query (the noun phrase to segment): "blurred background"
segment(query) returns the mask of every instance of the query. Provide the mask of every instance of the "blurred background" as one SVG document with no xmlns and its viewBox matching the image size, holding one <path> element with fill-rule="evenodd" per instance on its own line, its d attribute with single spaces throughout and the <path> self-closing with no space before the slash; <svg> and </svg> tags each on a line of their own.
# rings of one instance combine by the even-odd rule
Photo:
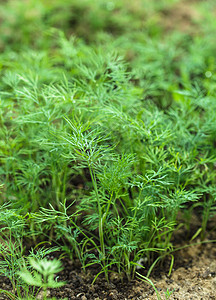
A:
<svg viewBox="0 0 216 300">
<path fill-rule="evenodd" d="M 6 1 L 0 0 L 0 34 L 1 66 L 4 70 L 8 68 L 9 61 L 18 60 L 15 54 L 25 53 L 33 50 L 43 56 L 45 55 L 50 62 L 55 57 L 55 67 L 59 66 L 64 59 L 64 68 L 71 72 L 71 60 L 76 56 L 85 56 L 84 49 L 96 49 L 100 47 L 102 52 L 110 53 L 115 52 L 130 64 L 127 68 L 133 79 L 134 84 L 145 91 L 145 97 L 150 97 L 162 108 L 169 106 L 171 100 L 169 92 L 184 87 L 190 88 L 192 81 L 204 80 L 207 85 L 211 76 L 211 92 L 215 90 L 215 79 L 212 75 L 214 74 L 216 45 L 215 41 L 216 21 L 216 2 L 212 0 L 205 1 L 197 0 L 118 0 L 114 1 L 100 0 L 67 0 L 63 1 L 57 0 L 10 0 Z"/>
<path fill-rule="evenodd" d="M 216 22 L 216 5 L 214 0 L 203 1 L 199 0 L 154 0 L 150 1 L 146 0 L 118 0 L 114 1 L 100 0 L 66 0 L 62 1 L 58 0 L 11 0 L 5 1 L 1 0 L 0 5 L 0 49 L 2 50 L 8 47 L 15 49 L 20 49 L 21 47 L 30 46 L 36 48 L 49 47 L 51 42 L 48 37 L 53 28 L 62 30 L 68 37 L 72 35 L 83 39 L 86 43 L 99 42 L 107 43 L 114 39 L 120 39 L 124 35 L 128 42 L 141 41 L 145 38 L 160 39 L 162 40 L 177 31 L 188 36 L 193 36 L 209 34 L 215 30 Z"/>
</svg>

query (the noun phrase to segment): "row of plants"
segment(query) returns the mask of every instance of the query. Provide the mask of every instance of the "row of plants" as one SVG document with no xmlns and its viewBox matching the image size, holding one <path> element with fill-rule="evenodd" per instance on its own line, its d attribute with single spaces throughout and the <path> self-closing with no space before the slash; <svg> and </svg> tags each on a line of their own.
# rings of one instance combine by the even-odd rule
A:
<svg viewBox="0 0 216 300">
<path fill-rule="evenodd" d="M 93 265 L 98 265 L 98 272 L 94 280 L 103 273 L 108 282 L 110 272 L 115 272 L 122 278 L 133 279 L 142 259 L 148 277 L 156 264 L 169 256 L 171 261 L 170 268 L 171 273 L 174 258 L 175 232 L 182 225 L 188 233 L 188 237 L 200 235 L 204 241 L 209 219 L 215 214 L 215 168 L 216 104 L 214 96 L 216 84 L 215 67 L 215 48 L 211 26 L 207 29 L 200 22 L 198 33 L 194 35 L 174 32 L 167 35 L 160 24 L 147 25 L 152 19 L 147 16 L 145 25 L 137 17 L 140 5 L 144 11 L 144 1 L 137 1 L 137 9 L 131 4 L 109 2 L 91 1 L 45 4 L 41 1 L 29 1 L 32 10 L 26 10 L 17 35 L 10 21 L 17 27 L 24 2 L 7 2 L 1 5 L 6 16 L 11 15 L 9 19 L 3 19 L 2 24 L 10 31 L 11 41 L 5 33 L 0 60 L 2 79 L 0 83 L 0 152 L 1 210 L 0 273 L 10 279 L 14 293 L 5 292 L 9 298 L 28 298 L 40 291 L 29 286 L 43 287 L 45 299 L 47 287 L 60 287 L 63 283 L 54 279 L 54 273 L 61 270 L 59 262 L 47 260 L 48 254 L 58 251 L 60 260 L 65 254 L 72 260 L 78 258 L 84 271 Z M 200 215 L 201 223 L 197 232 L 190 232 L 190 219 L 194 211 Z M 157 18 L 167 5 L 167 0 L 160 5 L 153 1 L 150 8 Z M 78 12 L 87 11 L 89 19 L 82 24 Z M 38 24 L 38 35 L 32 35 L 36 20 Z M 70 8 L 76 21 L 69 23 Z M 116 14 L 116 25 L 110 25 L 114 20 L 110 10 Z M 59 25 L 60 19 L 67 12 L 64 23 Z M 132 26 L 126 30 L 125 24 L 131 20 Z M 98 10 L 103 11 L 107 18 L 99 15 Z M 108 23 L 95 26 L 95 21 Z M 86 33 L 86 22 L 91 25 Z M 202 6 L 203 16 L 208 14 Z M 154 31 L 144 30 L 145 26 Z"/>
</svg>

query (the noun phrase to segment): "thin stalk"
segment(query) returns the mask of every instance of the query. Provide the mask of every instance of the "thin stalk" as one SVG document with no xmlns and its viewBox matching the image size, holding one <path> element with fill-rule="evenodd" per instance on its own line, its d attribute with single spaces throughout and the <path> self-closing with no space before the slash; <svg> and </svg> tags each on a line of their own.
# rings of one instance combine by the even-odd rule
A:
<svg viewBox="0 0 216 300">
<path fill-rule="evenodd" d="M 59 210 L 61 211 L 61 207 L 59 199 L 59 195 L 60 191 L 59 182 L 58 178 L 59 176 L 55 169 L 55 167 L 53 167 L 52 170 L 52 174 L 54 174 L 52 178 L 52 182 L 53 188 L 55 191 L 56 203 Z"/>
<path fill-rule="evenodd" d="M 131 278 L 131 272 L 132 274 L 132 279 L 134 276 L 134 272 L 131 271 L 130 257 L 130 253 L 129 251 L 127 256 L 128 262 L 128 269 L 127 274 L 128 272 L 127 276 L 130 281 Z M 142 188 L 139 193 L 138 200 L 136 204 L 135 210 L 134 211 L 133 220 L 136 220 L 137 211 L 138 207 L 138 204 L 137 204 L 140 199 L 142 190 Z M 130 232 L 130 242 L 132 242 L 133 236 L 133 227 L 131 227 Z"/>
<path fill-rule="evenodd" d="M 45 285 L 43 289 L 43 299 L 46 300 L 47 298 L 47 278 L 45 275 L 44 278 Z"/>
<path fill-rule="evenodd" d="M 99 234 L 100 244 L 102 256 L 102 262 L 104 266 L 104 269 L 106 280 L 109 281 L 108 278 L 108 274 L 105 261 L 105 255 L 106 257 L 104 241 L 103 228 L 103 218 L 101 206 L 100 201 L 97 184 L 96 182 L 96 178 L 95 174 L 90 165 L 88 165 L 90 173 L 91 178 L 96 196 L 98 206 L 99 218 Z"/>
<path fill-rule="evenodd" d="M 67 165 L 63 170 L 63 175 L 64 173 L 63 178 L 62 187 L 63 185 L 61 196 L 62 202 L 64 201 L 66 193 L 66 188 L 67 174 L 68 170 L 67 169 Z"/>
</svg>

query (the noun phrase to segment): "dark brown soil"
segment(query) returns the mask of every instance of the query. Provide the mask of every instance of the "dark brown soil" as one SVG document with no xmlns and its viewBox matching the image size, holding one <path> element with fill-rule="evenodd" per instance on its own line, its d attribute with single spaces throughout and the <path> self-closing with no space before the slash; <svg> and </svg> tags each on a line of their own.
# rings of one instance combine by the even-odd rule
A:
<svg viewBox="0 0 216 300">
<path fill-rule="evenodd" d="M 170 277 L 168 275 L 168 264 L 164 263 L 163 266 L 158 266 L 152 275 L 151 279 L 155 285 L 162 299 L 174 299 L 178 300 L 185 299 L 195 299 L 199 300 L 216 299 L 216 252 L 215 243 L 211 242 L 203 244 L 197 244 L 180 250 L 175 253 L 175 261 L 172 273 Z M 105 300 L 150 299 L 154 300 L 158 299 L 154 290 L 151 286 L 140 280 L 136 279 L 130 282 L 126 282 L 122 283 L 120 279 L 117 275 L 111 275 L 111 282 L 108 284 L 102 276 L 97 279 L 94 285 L 91 284 L 98 270 L 91 268 L 85 274 L 77 261 L 73 262 L 69 260 L 65 259 L 63 263 L 64 265 L 64 271 L 59 274 L 58 280 L 64 280 L 68 282 L 63 288 L 48 291 L 49 297 L 55 297 L 58 299 L 68 298 L 66 299 L 97 300 Z M 0 278 L 0 288 L 3 289 L 11 290 L 10 282 L 4 278 Z M 165 292 L 168 290 L 173 292 L 170 298 L 165 298 Z M 9 299 L 2 294 L 0 294 L 0 299 Z M 42 294 L 38 294 L 37 298 L 42 300 Z"/>
<path fill-rule="evenodd" d="M 189 242 L 189 240 L 196 232 L 200 225 L 200 216 L 193 214 L 191 219 L 190 230 L 191 235 L 187 237 L 187 242 L 185 239 L 187 235 L 184 228 L 179 229 L 175 235 L 173 241 L 176 248 L 189 245 L 189 246 L 173 253 L 175 258 L 171 276 L 167 276 L 170 264 L 169 259 L 165 260 L 162 265 L 157 266 L 153 272 L 151 278 L 162 299 L 183 300 L 195 299 L 199 300 L 216 299 L 216 253 L 215 242 L 211 242 L 212 240 L 216 241 L 216 234 L 215 229 L 216 221 L 214 218 L 209 224 L 207 239 L 202 244 L 198 237 L 195 241 Z M 102 276 L 97 279 L 94 285 L 91 284 L 98 270 L 93 268 L 86 273 L 81 270 L 79 263 L 75 262 L 65 261 L 64 266 L 65 268 L 59 279 L 67 281 L 67 285 L 60 290 L 50 291 L 50 296 L 54 296 L 58 299 L 66 298 L 70 299 L 93 300 L 105 300 L 150 299 L 154 300 L 158 299 L 154 290 L 151 286 L 140 280 L 138 278 L 133 281 L 122 283 L 118 275 L 110 275 L 111 283 L 108 284 Z M 173 292 L 169 299 L 165 297 L 165 292 L 168 290 Z"/>
<path fill-rule="evenodd" d="M 165 293 L 167 289 L 170 291 L 175 290 L 169 299 L 201 299 L 205 300 L 210 299 L 216 299 L 216 295 L 215 291 L 216 285 L 216 250 L 213 242 L 201 245 L 195 245 L 180 251 L 176 255 L 176 260 L 172 274 L 169 278 L 167 274 L 163 269 L 157 269 L 157 270 L 151 279 L 155 285 L 160 294 L 162 299 L 165 299 Z M 112 281 L 109 285 L 103 278 L 99 278 L 94 285 L 91 284 L 93 279 L 93 275 L 90 271 L 85 275 L 80 269 L 78 272 L 76 265 L 69 262 L 65 262 L 65 268 L 64 272 L 60 277 L 61 280 L 67 280 L 67 285 L 60 290 L 53 291 L 49 294 L 58 298 L 79 299 L 85 300 L 89 299 L 106 300 L 117 299 L 121 300 L 132 299 L 157 299 L 156 295 L 153 288 L 145 283 L 137 279 L 129 283 L 128 282 L 122 283 L 117 276 L 113 276 Z"/>
<path fill-rule="evenodd" d="M 172 253 L 175 258 L 171 276 L 168 276 L 170 261 L 169 256 L 162 264 L 155 267 L 150 278 L 154 284 L 158 291 L 162 300 L 170 299 L 171 300 L 187 300 L 191 299 L 196 300 L 201 300 L 216 299 L 216 249 L 215 245 L 216 239 L 216 219 L 214 218 L 208 223 L 208 232 L 206 240 L 202 243 L 198 236 L 195 241 L 190 242 L 191 238 L 200 227 L 200 218 L 199 212 L 191 217 L 190 226 L 190 234 L 187 233 L 184 227 L 180 228 L 175 234 L 173 238 L 173 244 L 176 249 L 181 247 L 182 249 Z M 78 260 L 72 261 L 65 259 L 63 261 L 64 270 L 58 274 L 58 280 L 68 282 L 65 286 L 59 289 L 53 289 L 48 291 L 48 296 L 60 299 L 103 300 L 127 300 L 131 299 L 136 300 L 140 300 L 145 299 L 154 300 L 158 299 L 152 286 L 137 278 L 130 282 L 126 281 L 122 282 L 120 277 L 114 273 L 110 273 L 110 283 L 107 283 L 102 273 L 97 279 L 93 286 L 92 283 L 95 276 L 100 270 L 96 267 L 88 268 L 86 273 L 83 271 Z M 5 289 L 12 292 L 10 282 L 7 278 L 0 277 L 0 289 Z M 165 297 L 165 292 L 168 290 L 173 292 L 169 299 Z M 0 294 L 0 300 L 8 299 L 5 295 Z M 42 299 L 42 293 L 38 294 L 37 299 Z"/>
</svg>

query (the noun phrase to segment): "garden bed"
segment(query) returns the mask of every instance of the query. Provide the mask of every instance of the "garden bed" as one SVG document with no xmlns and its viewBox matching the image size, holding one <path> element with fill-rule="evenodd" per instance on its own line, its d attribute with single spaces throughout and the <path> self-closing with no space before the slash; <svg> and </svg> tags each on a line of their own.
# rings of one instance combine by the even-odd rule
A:
<svg viewBox="0 0 216 300">
<path fill-rule="evenodd" d="M 138 278 L 129 282 L 125 279 L 122 281 L 117 273 L 111 273 L 109 284 L 101 275 L 93 285 L 93 281 L 98 272 L 97 266 L 91 268 L 85 272 L 82 269 L 79 260 L 72 261 L 66 258 L 62 260 L 64 268 L 64 270 L 58 274 L 58 280 L 67 282 L 65 286 L 59 289 L 53 289 L 48 291 L 48 297 L 54 297 L 57 299 L 103 300 L 143 300 L 158 300 L 160 296 L 162 300 L 180 300 L 184 299 L 188 300 L 195 299 L 199 300 L 216 299 L 215 293 L 216 283 L 216 248 L 215 250 L 216 235 L 214 229 L 215 221 L 212 221 L 209 229 L 208 239 L 202 242 L 198 239 L 192 242 L 185 243 L 184 239 L 187 233 L 183 230 L 179 230 L 175 237 L 176 244 L 176 248 L 183 248 L 175 253 L 175 259 L 171 275 L 168 276 L 170 264 L 170 260 L 167 258 L 153 270 L 150 279 L 160 295 L 156 295 L 154 287 L 138 279 Z M 10 281 L 1 276 L 0 281 L 0 287 L 12 292 Z M 197 231 L 199 223 L 197 217 L 194 217 L 193 230 Z M 141 274 L 146 275 L 145 269 L 136 270 Z M 8 299 L 5 295 L 0 294 L 0 300 Z M 43 294 L 40 292 L 36 298 L 40 300 Z M 48 258 L 51 259 L 59 255 L 55 253 Z"/>
<path fill-rule="evenodd" d="M 125 0 L 111 1 L 99 0 L 41 1 L 10 0 L 1 2 L 0 33 L 2 37 L 0 44 L 0 129 L 0 283 L 1 298 L 6 296 L 11 300 L 54 297 L 73 299 L 173 299 L 214 299 L 215 277 L 216 268 L 214 251 L 216 204 L 216 89 L 215 1 L 145 0 Z"/>
<path fill-rule="evenodd" d="M 173 292 L 169 299 L 178 300 L 187 299 L 185 300 L 195 299 L 199 300 L 216 299 L 215 293 L 216 283 L 216 253 L 215 244 L 210 243 L 203 245 L 198 245 L 182 250 L 176 254 L 174 267 L 171 276 L 167 276 L 168 272 L 164 272 L 163 269 L 157 268 L 157 270 L 151 278 L 163 300 L 165 296 L 167 289 Z M 89 270 L 86 274 L 82 271 L 78 262 L 72 262 L 65 259 L 63 274 L 59 274 L 61 280 L 66 280 L 67 284 L 63 288 L 55 290 L 51 290 L 47 293 L 49 297 L 55 297 L 58 299 L 68 298 L 66 299 L 97 300 L 127 300 L 131 299 L 138 300 L 146 299 L 157 300 L 156 294 L 153 287 L 137 279 L 130 282 L 121 283 L 118 277 L 113 275 L 112 280 L 110 284 L 100 277 L 93 286 L 92 283 L 95 270 Z M 0 283 L 1 288 L 11 291 L 10 284 L 6 278 L 1 278 Z M 0 294 L 0 300 L 9 298 Z M 40 299 L 40 293 L 37 298 Z"/>
</svg>

